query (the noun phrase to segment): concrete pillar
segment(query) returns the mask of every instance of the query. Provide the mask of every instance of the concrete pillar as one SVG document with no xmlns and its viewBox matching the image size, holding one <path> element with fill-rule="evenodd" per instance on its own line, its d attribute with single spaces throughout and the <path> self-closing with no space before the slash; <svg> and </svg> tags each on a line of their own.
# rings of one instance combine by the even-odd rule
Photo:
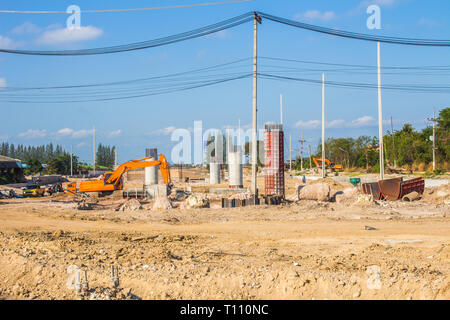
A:
<svg viewBox="0 0 450 320">
<path fill-rule="evenodd" d="M 242 166 L 241 163 L 241 154 L 238 149 L 237 151 L 229 153 L 229 186 L 232 188 L 242 188 L 243 186 Z"/>
<path fill-rule="evenodd" d="M 158 184 L 158 166 L 154 166 L 150 167 L 147 167 L 143 170 L 145 170 L 145 180 L 144 184 L 145 186 L 154 185 Z M 148 161 L 154 161 L 154 158 L 149 158 L 151 159 L 145 160 Z"/>
<path fill-rule="evenodd" d="M 220 164 L 211 162 L 210 165 L 210 184 L 220 184 Z"/>
</svg>

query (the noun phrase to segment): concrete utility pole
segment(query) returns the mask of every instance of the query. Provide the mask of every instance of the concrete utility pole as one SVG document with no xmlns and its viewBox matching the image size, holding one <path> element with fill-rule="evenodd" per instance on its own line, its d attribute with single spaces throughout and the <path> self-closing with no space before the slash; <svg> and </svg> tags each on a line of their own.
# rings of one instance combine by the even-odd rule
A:
<svg viewBox="0 0 450 320">
<path fill-rule="evenodd" d="M 290 174 L 292 174 L 292 137 L 290 134 Z"/>
<path fill-rule="evenodd" d="M 299 141 L 300 143 L 300 157 L 301 171 L 303 171 L 303 143 L 307 141 L 305 140 L 303 140 L 303 134 L 301 129 L 301 137 Z"/>
<path fill-rule="evenodd" d="M 326 173 L 325 168 L 325 77 L 323 72 L 322 77 L 322 178 L 325 178 Z"/>
<path fill-rule="evenodd" d="M 309 145 L 309 155 L 310 169 L 312 169 L 312 164 L 311 149 L 311 145 Z"/>
<path fill-rule="evenodd" d="M 434 122 L 433 123 L 433 136 L 432 140 L 433 144 L 433 171 L 436 170 L 436 142 L 435 144 L 436 138 L 436 121 L 438 120 L 435 115 L 435 109 L 433 112 L 433 118 L 429 118 L 426 120 Z"/>
<path fill-rule="evenodd" d="M 70 175 L 73 176 L 73 159 L 72 148 L 72 144 L 70 147 Z"/>
<path fill-rule="evenodd" d="M 379 149 L 380 171 L 380 180 L 384 180 L 384 153 L 383 134 L 382 113 L 381 87 L 381 81 L 380 60 L 380 42 L 377 42 L 377 51 L 378 73 L 378 100 L 379 134 Z"/>
<path fill-rule="evenodd" d="M 280 111 L 281 121 L 281 125 L 283 125 L 283 97 L 281 93 L 280 96 Z"/>
<path fill-rule="evenodd" d="M 394 167 L 397 167 L 396 156 L 395 148 L 395 144 L 394 131 L 393 126 L 392 115 L 390 119 L 391 125 L 391 129 L 392 145 L 393 145 L 392 149 L 394 161 Z"/>
<path fill-rule="evenodd" d="M 95 125 L 93 128 L 93 173 L 95 177 L 96 171 L 96 154 L 95 137 Z"/>
<path fill-rule="evenodd" d="M 114 169 L 118 168 L 117 167 L 117 149 L 118 148 L 114 147 L 114 154 L 115 158 L 114 165 Z"/>
<path fill-rule="evenodd" d="M 254 12 L 254 39 L 253 62 L 253 107 L 252 130 L 252 191 L 255 196 L 259 195 L 258 194 L 257 185 L 257 153 L 258 155 L 257 146 L 257 25 L 261 23 L 261 17 L 258 16 L 256 12 Z"/>
</svg>

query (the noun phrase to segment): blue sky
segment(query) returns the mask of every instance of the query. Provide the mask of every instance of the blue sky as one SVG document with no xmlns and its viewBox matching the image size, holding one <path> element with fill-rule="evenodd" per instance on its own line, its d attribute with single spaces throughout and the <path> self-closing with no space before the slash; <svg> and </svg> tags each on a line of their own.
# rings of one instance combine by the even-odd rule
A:
<svg viewBox="0 0 450 320">
<path fill-rule="evenodd" d="M 227 19 L 246 12 L 256 10 L 317 25 L 363 33 L 416 38 L 450 39 L 450 1 L 388 0 L 364 1 L 360 0 L 332 1 L 257 0 L 248 2 L 214 6 L 120 13 L 81 13 L 82 32 L 75 36 L 66 34 L 64 30 L 68 14 L 26 14 L 0 13 L 0 48 L 52 50 L 101 47 L 142 41 L 178 33 Z M 176 143 L 169 139 L 174 128 L 192 128 L 195 120 L 203 120 L 203 129 L 236 126 L 239 118 L 243 127 L 250 126 L 252 113 L 251 78 L 227 83 L 175 93 L 125 100 L 95 102 L 48 104 L 27 104 L 0 102 L 1 112 L 0 140 L 27 144 L 60 143 L 69 151 L 70 144 L 81 159 L 89 162 L 92 157 L 92 126 L 96 127 L 96 141 L 117 146 L 119 162 L 141 157 L 147 147 L 155 147 L 169 156 Z M 94 56 L 68 57 L 47 57 L 0 54 L 0 100 L 2 87 L 28 87 L 110 82 L 162 75 L 196 69 L 252 57 L 252 25 L 248 23 L 208 37 L 140 51 Z M 376 44 L 328 36 L 297 29 L 264 20 L 259 29 L 259 56 L 347 64 L 376 65 Z M 280 82 L 263 79 L 259 81 L 259 125 L 279 121 L 279 95 L 283 94 L 285 105 L 284 114 L 285 136 L 298 140 L 301 128 L 307 142 L 314 150 L 320 137 L 321 101 L 321 86 L 296 82 Z M 326 105 L 327 137 L 355 137 L 361 135 L 377 135 L 377 92 L 326 87 Z M 406 121 L 421 129 L 426 125 L 425 118 L 432 116 L 433 108 L 439 109 L 450 104 L 450 94 L 400 92 L 383 90 L 384 120 L 393 117 L 396 130 Z M 123 3 L 107 1 L 2 1 L 1 10 L 65 10 L 70 4 L 76 4 L 83 10 L 152 7 L 203 2 L 175 0 L 171 1 L 128 1 Z M 383 66 L 412 66 L 449 65 L 450 52 L 448 48 L 427 48 L 382 44 L 381 53 Z M 363 74 L 329 73 L 319 65 L 300 65 L 261 60 L 262 70 L 271 70 L 272 66 L 310 68 L 316 71 L 289 73 L 298 77 L 321 80 L 322 70 L 331 81 L 377 83 L 376 73 Z M 449 71 L 439 73 L 383 74 L 383 84 L 449 84 Z M 381 30 L 368 30 L 366 8 L 373 2 L 381 7 Z M 239 64 L 238 71 L 251 72 L 251 60 Z"/>
</svg>

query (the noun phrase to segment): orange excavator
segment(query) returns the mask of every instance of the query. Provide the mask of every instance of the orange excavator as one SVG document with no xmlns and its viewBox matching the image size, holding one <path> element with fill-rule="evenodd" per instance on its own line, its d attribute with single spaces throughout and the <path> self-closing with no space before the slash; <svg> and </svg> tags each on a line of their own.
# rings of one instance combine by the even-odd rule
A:
<svg viewBox="0 0 450 320">
<path fill-rule="evenodd" d="M 118 166 L 116 170 L 112 172 L 107 172 L 104 174 L 102 179 L 97 180 L 81 181 L 77 191 L 77 183 L 75 182 L 68 184 L 66 191 L 72 194 L 91 192 L 100 192 L 104 194 L 112 193 L 114 191 L 123 189 L 123 184 L 122 177 L 124 173 L 131 170 L 148 167 L 156 166 L 160 166 L 161 174 L 166 185 L 170 188 L 173 186 L 170 176 L 170 172 L 168 163 L 164 155 L 160 154 L 159 162 L 158 160 L 147 161 L 153 157 L 148 157 L 136 160 L 129 161 Z"/>
<path fill-rule="evenodd" d="M 343 166 L 339 164 L 336 164 L 331 162 L 327 159 L 325 157 L 326 168 L 330 168 L 332 172 L 339 172 L 343 171 Z M 319 158 L 312 157 L 315 164 L 318 168 L 321 168 L 322 166 L 322 160 L 323 159 Z"/>
</svg>

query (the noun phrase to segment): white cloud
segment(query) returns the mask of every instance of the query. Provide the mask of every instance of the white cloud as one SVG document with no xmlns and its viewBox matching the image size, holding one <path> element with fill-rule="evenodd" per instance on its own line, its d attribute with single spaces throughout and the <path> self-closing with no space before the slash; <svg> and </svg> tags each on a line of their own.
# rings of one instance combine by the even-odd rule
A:
<svg viewBox="0 0 450 320">
<path fill-rule="evenodd" d="M 175 129 L 176 131 L 176 127 L 172 126 L 171 126 L 161 129 L 155 131 L 156 134 L 161 135 L 170 135 Z"/>
<path fill-rule="evenodd" d="M 351 126 L 355 127 L 359 127 L 375 125 L 376 123 L 375 119 L 373 117 L 369 116 L 365 115 L 367 116 L 364 116 L 352 121 Z"/>
<path fill-rule="evenodd" d="M 57 135 L 64 136 L 69 136 L 73 134 L 74 130 L 69 128 L 63 128 L 65 129 L 61 129 L 57 131 Z"/>
<path fill-rule="evenodd" d="M 54 45 L 55 44 L 59 44 L 70 43 L 95 39 L 99 37 L 103 34 L 103 30 L 93 26 L 82 26 L 78 28 L 62 28 L 51 30 L 46 31 L 37 39 L 37 43 Z"/>
<path fill-rule="evenodd" d="M 41 30 L 42 29 L 30 22 L 25 22 L 21 25 L 17 26 L 11 30 L 12 33 L 17 34 L 36 34 L 40 32 Z"/>
<path fill-rule="evenodd" d="M 346 121 L 344 120 L 332 120 L 332 121 L 327 123 L 326 126 L 329 128 L 340 128 L 344 126 L 345 126 Z"/>
<path fill-rule="evenodd" d="M 78 144 L 75 146 L 78 148 L 84 147 L 86 144 L 85 142 L 82 142 Z"/>
<path fill-rule="evenodd" d="M 75 131 L 72 133 L 72 137 L 75 138 L 83 138 L 89 136 L 91 136 L 93 133 L 93 129 L 87 130 L 82 129 L 82 130 Z"/>
<path fill-rule="evenodd" d="M 336 18 L 336 14 L 332 11 L 326 11 L 322 12 L 317 10 L 310 10 L 303 13 L 301 13 L 294 15 L 294 19 L 299 20 L 305 19 L 306 20 L 315 20 L 328 21 L 333 19 Z"/>
<path fill-rule="evenodd" d="M 120 136 L 122 134 L 122 130 L 120 129 L 112 131 L 111 131 L 107 133 L 107 137 L 110 138 L 114 138 Z"/>
<path fill-rule="evenodd" d="M 376 125 L 376 120 L 372 117 L 367 115 L 351 121 L 339 119 L 333 120 L 325 123 L 325 128 L 355 128 L 367 126 L 371 126 Z M 296 128 L 311 129 L 316 129 L 321 128 L 322 122 L 319 120 L 310 120 L 308 121 L 298 121 L 295 125 Z"/>
<path fill-rule="evenodd" d="M 0 134 L 0 141 L 7 141 L 8 139 L 8 135 L 4 134 Z"/>
<path fill-rule="evenodd" d="M 41 130 L 28 129 L 26 132 L 23 132 L 18 135 L 20 138 L 27 139 L 41 139 L 46 137 L 47 136 L 47 132 L 45 129 Z"/>
<path fill-rule="evenodd" d="M 0 78 L 0 89 L 6 87 L 7 83 L 6 84 L 6 79 L 4 78 Z"/>
<path fill-rule="evenodd" d="M 17 47 L 19 45 L 15 41 L 7 37 L 0 35 L 0 48 L 5 49 L 13 49 Z"/>
<path fill-rule="evenodd" d="M 321 121 L 319 120 L 311 120 L 304 122 L 306 121 L 299 120 L 295 125 L 295 127 L 300 128 L 311 129 L 315 129 L 321 127 Z"/>
</svg>

